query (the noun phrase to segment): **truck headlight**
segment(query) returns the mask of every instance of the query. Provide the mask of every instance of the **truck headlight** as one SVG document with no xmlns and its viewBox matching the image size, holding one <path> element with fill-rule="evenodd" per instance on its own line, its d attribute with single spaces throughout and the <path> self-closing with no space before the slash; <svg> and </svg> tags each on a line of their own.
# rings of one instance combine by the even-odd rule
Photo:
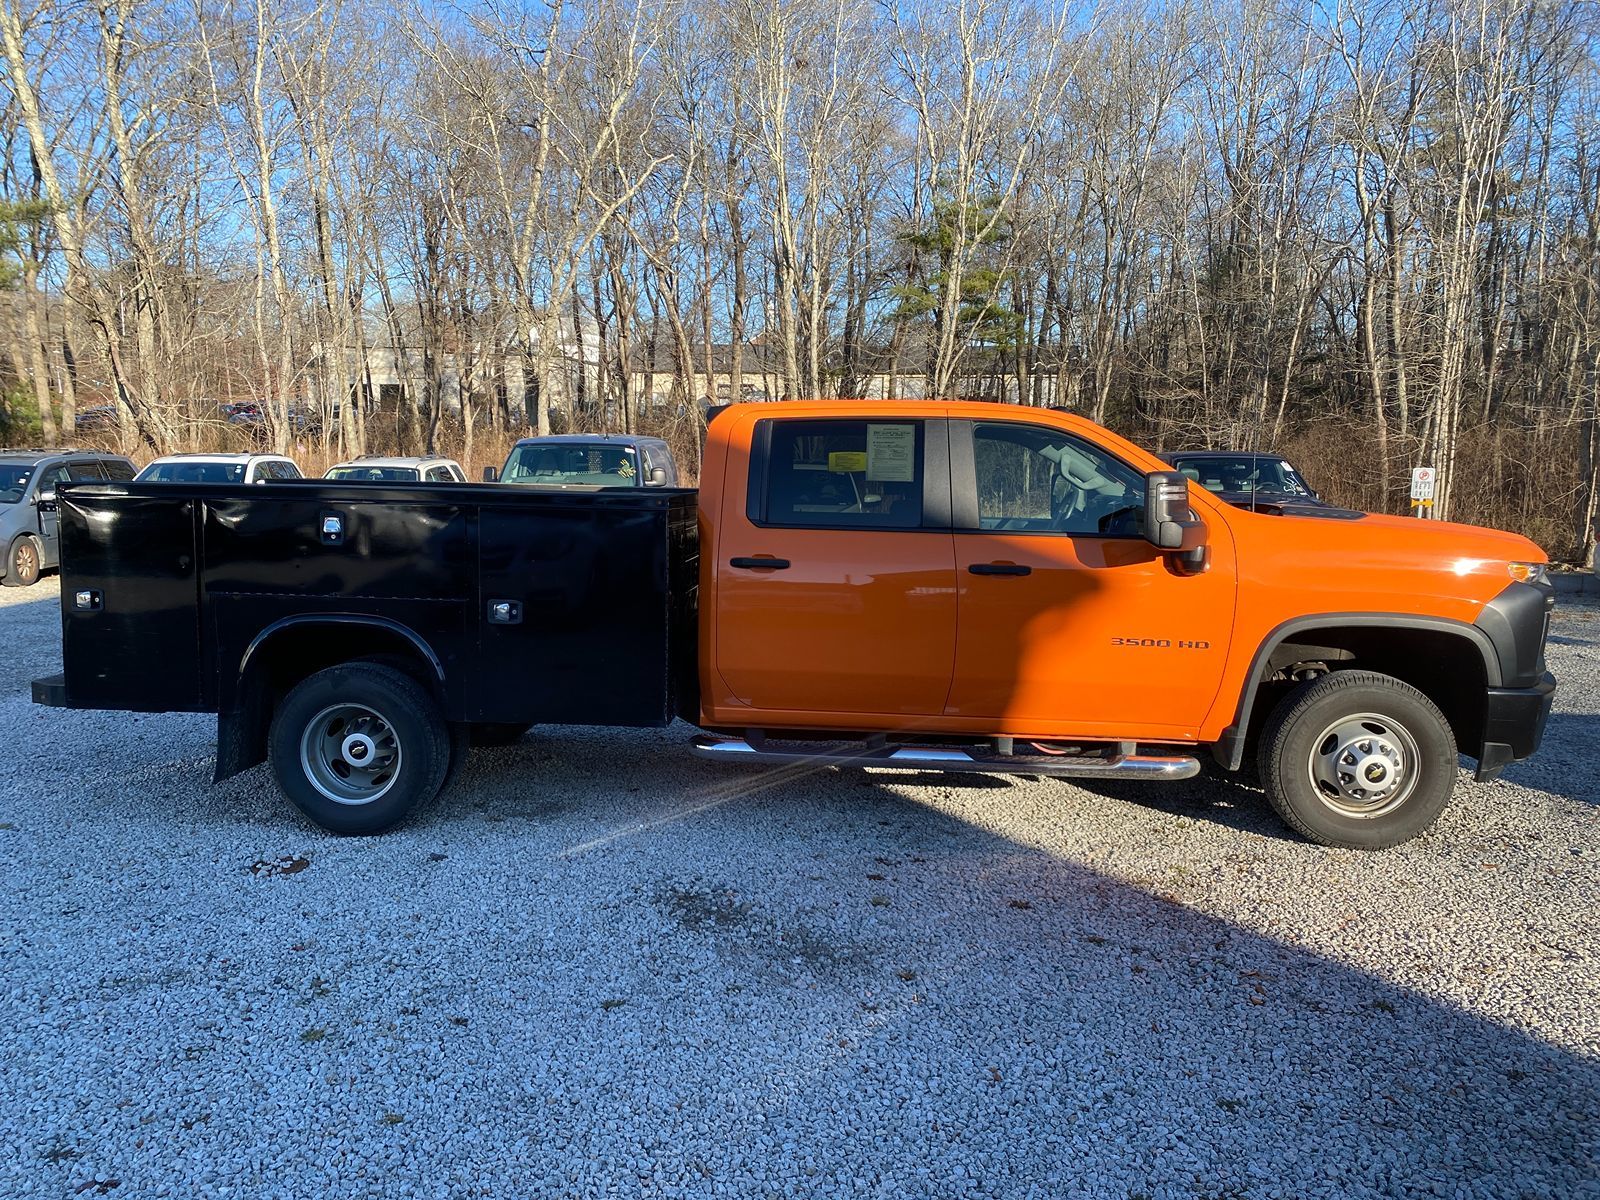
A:
<svg viewBox="0 0 1600 1200">
<path fill-rule="evenodd" d="M 1517 582 L 1537 585 L 1545 582 L 1548 572 L 1548 563 L 1518 562 L 1514 561 L 1507 564 L 1510 577 Z"/>
</svg>

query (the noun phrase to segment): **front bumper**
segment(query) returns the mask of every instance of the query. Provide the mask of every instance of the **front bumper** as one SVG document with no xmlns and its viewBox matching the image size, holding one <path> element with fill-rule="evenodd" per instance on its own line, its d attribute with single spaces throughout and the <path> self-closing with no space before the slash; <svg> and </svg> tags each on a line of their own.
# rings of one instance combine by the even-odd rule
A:
<svg viewBox="0 0 1600 1200">
<path fill-rule="evenodd" d="M 1525 688 L 1489 688 L 1486 694 L 1483 742 L 1478 755 L 1479 761 L 1476 777 L 1480 781 L 1496 778 L 1509 763 L 1530 757 L 1538 748 L 1552 707 L 1556 679 L 1546 671 L 1534 686 Z"/>
</svg>

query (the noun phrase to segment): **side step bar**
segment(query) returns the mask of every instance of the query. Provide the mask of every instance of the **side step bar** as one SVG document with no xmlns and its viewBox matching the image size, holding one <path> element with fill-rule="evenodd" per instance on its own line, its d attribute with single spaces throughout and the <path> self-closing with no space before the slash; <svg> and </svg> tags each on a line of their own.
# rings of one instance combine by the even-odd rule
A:
<svg viewBox="0 0 1600 1200">
<path fill-rule="evenodd" d="M 768 765 L 803 764 L 811 766 L 883 767 L 930 771 L 1029 775 L 1071 778 L 1107 778 L 1179 781 L 1194 777 L 1200 770 L 1199 760 L 1193 756 L 1097 755 L 1002 755 L 957 747 L 898 745 L 875 743 L 792 743 L 793 749 L 768 741 L 700 734 L 692 738 L 691 751 L 702 759 Z"/>
</svg>

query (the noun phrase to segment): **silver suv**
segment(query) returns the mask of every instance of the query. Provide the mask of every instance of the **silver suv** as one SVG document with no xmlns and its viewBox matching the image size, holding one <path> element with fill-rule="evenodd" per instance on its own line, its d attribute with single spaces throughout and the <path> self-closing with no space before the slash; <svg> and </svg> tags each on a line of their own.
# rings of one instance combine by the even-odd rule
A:
<svg viewBox="0 0 1600 1200">
<path fill-rule="evenodd" d="M 0 547 L 6 555 L 0 565 L 0 581 L 6 586 L 29 586 L 36 582 L 44 570 L 59 565 L 59 544 L 56 487 L 61 482 L 132 481 L 136 472 L 133 462 L 122 456 L 87 450 L 0 449 Z"/>
<path fill-rule="evenodd" d="M 330 467 L 323 477 L 330 480 L 387 483 L 432 482 L 455 483 L 465 482 L 465 473 L 456 461 L 441 457 L 395 457 L 368 455 Z"/>
</svg>

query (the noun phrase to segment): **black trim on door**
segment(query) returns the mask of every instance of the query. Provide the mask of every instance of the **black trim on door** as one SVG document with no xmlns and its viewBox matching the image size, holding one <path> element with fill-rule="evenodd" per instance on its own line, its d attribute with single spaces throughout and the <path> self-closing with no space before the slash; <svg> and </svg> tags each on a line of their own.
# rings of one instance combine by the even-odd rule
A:
<svg viewBox="0 0 1600 1200">
<path fill-rule="evenodd" d="M 958 531 L 980 529 L 973 439 L 974 422 L 968 419 L 947 420 L 951 500 L 951 527 Z"/>
<path fill-rule="evenodd" d="M 950 457 L 950 441 L 947 421 L 939 419 L 924 420 L 923 452 L 923 499 L 921 529 L 926 530 L 950 530 L 952 523 L 952 513 Z"/>
<path fill-rule="evenodd" d="M 768 464 L 770 460 L 773 419 L 763 419 L 756 422 L 751 441 L 747 474 L 747 519 L 757 526 L 766 524 Z"/>
<path fill-rule="evenodd" d="M 969 573 L 982 576 L 1026 576 L 1031 574 L 1032 568 L 1026 565 L 1011 563 L 997 563 L 973 563 L 968 566 Z"/>
</svg>

